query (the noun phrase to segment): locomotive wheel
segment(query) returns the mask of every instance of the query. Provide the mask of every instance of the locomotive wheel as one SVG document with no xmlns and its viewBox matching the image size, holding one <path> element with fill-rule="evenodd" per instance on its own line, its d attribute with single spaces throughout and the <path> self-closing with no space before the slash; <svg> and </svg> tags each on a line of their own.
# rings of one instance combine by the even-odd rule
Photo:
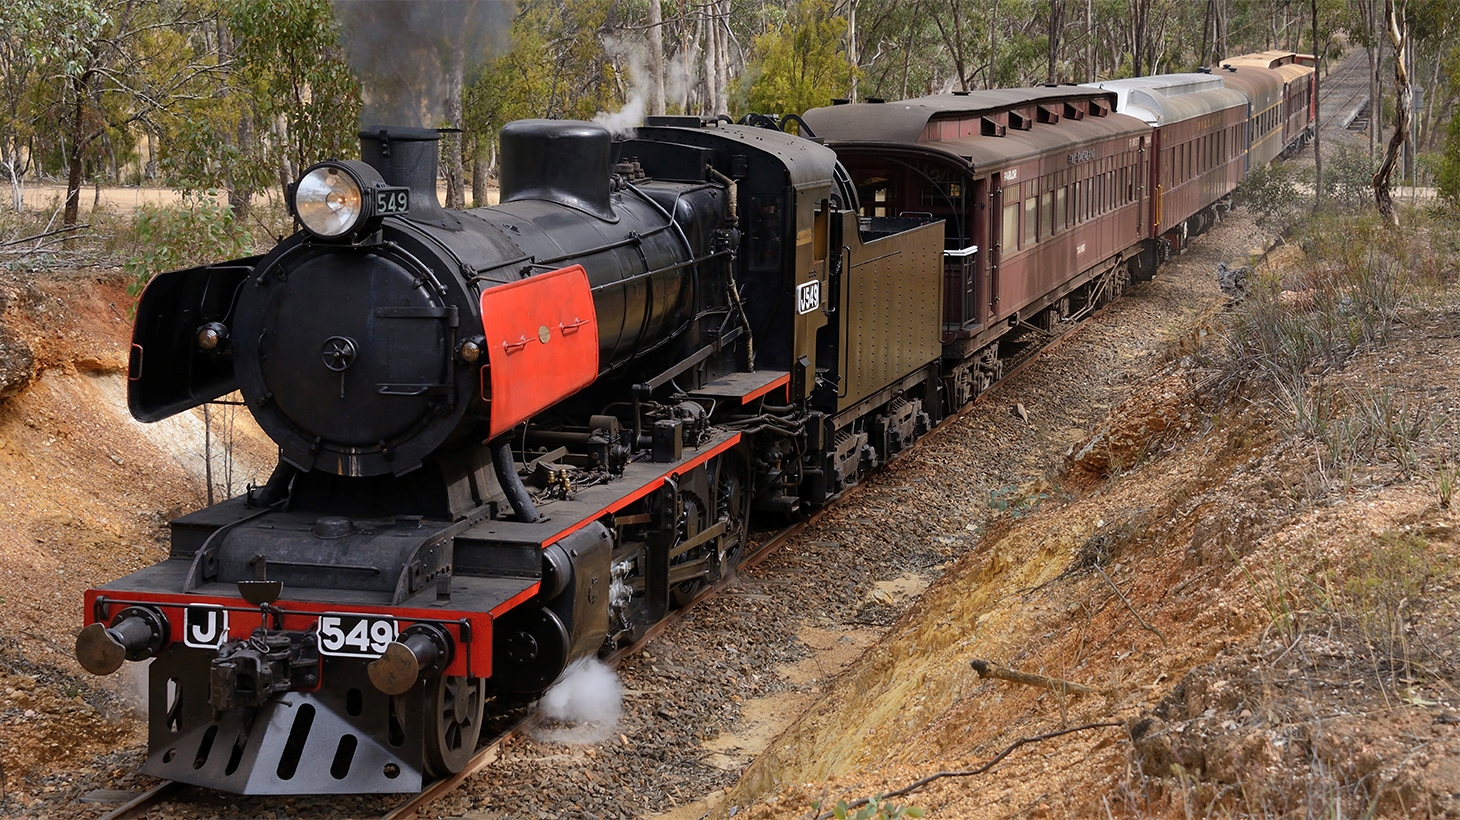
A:
<svg viewBox="0 0 1460 820">
<path fill-rule="evenodd" d="M 676 584 L 670 591 L 671 604 L 674 609 L 682 608 L 690 603 L 705 587 L 706 583 L 701 577 Z"/>
<path fill-rule="evenodd" d="M 682 497 L 684 520 L 682 538 L 687 540 L 699 534 L 707 524 L 708 512 L 706 503 L 689 492 L 683 492 Z M 705 578 L 693 578 L 674 585 L 670 590 L 671 607 L 681 608 L 688 604 L 706 585 Z M 681 556 L 676 563 L 693 560 L 704 551 L 705 547 L 701 546 Z"/>
<path fill-rule="evenodd" d="M 745 479 L 739 467 L 727 459 L 720 466 L 717 476 L 715 492 L 717 519 L 725 519 L 728 530 L 721 536 L 719 545 L 720 561 L 718 577 L 722 578 L 732 572 L 739 562 L 748 538 L 748 505 Z"/>
<path fill-rule="evenodd" d="M 433 777 L 444 777 L 460 772 L 474 754 L 480 735 L 484 711 L 484 687 L 481 678 L 451 677 L 442 675 L 426 681 L 425 767 L 427 774 Z"/>
</svg>

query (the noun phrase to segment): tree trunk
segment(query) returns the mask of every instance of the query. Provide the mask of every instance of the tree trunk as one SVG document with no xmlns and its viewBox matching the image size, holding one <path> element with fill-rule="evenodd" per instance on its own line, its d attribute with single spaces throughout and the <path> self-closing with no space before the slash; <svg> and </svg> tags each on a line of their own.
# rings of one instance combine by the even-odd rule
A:
<svg viewBox="0 0 1460 820">
<path fill-rule="evenodd" d="M 1226 0 L 1217 0 L 1218 44 L 1218 49 L 1213 62 L 1218 63 L 1224 60 L 1227 52 L 1228 20 L 1226 5 Z"/>
<path fill-rule="evenodd" d="M 1051 0 L 1050 7 L 1047 59 L 1047 82 L 1051 84 L 1059 82 L 1059 74 L 1058 67 L 1061 36 L 1064 20 L 1065 0 Z"/>
<path fill-rule="evenodd" d="M 729 39 L 728 22 L 730 10 L 728 0 L 721 0 L 716 4 L 717 10 L 715 21 L 716 34 L 715 41 L 715 69 L 716 97 L 720 105 L 714 114 L 729 114 L 728 89 L 728 55 Z"/>
<path fill-rule="evenodd" d="M 465 174 L 462 143 L 463 105 L 465 54 L 459 45 L 452 53 L 452 64 L 448 67 L 446 96 L 444 110 L 448 127 L 456 129 L 456 133 L 445 134 L 446 161 L 444 171 L 446 177 L 447 191 L 445 207 L 458 210 L 465 208 Z"/>
<path fill-rule="evenodd" d="M 472 195 L 473 207 L 479 208 L 488 207 L 487 161 L 479 155 L 483 152 L 479 147 L 471 162 L 472 176 Z"/>
<path fill-rule="evenodd" d="M 650 56 L 648 68 L 650 75 L 650 90 L 649 111 L 650 115 L 661 116 L 665 114 L 666 104 L 665 100 L 663 30 L 662 9 L 659 0 L 649 0 L 648 21 L 648 29 Z"/>
<path fill-rule="evenodd" d="M 144 180 L 154 180 L 157 176 L 158 166 L 156 141 L 157 137 L 152 128 L 146 129 L 147 159 L 142 172 Z"/>
<path fill-rule="evenodd" d="M 1086 0 L 1086 63 L 1085 80 L 1091 82 L 1098 80 L 1099 76 L 1097 60 L 1097 51 L 1095 45 L 1094 29 L 1093 6 L 1092 0 Z"/>
<path fill-rule="evenodd" d="M 859 59 L 857 33 L 857 0 L 849 0 L 848 15 L 847 58 L 851 71 L 850 98 L 852 102 L 857 102 L 859 91 Z"/>
<path fill-rule="evenodd" d="M 1405 56 L 1407 45 L 1407 25 L 1404 19 L 1404 7 L 1396 8 L 1395 0 L 1384 0 L 1388 34 L 1395 56 L 1396 123 L 1394 132 L 1388 144 L 1383 163 L 1372 179 L 1377 209 L 1391 225 L 1398 226 L 1398 216 L 1394 209 L 1390 189 L 1391 178 L 1401 151 L 1407 142 L 1410 128 L 1410 88 Z"/>
<path fill-rule="evenodd" d="M 1201 42 L 1202 53 L 1198 65 L 1208 65 L 1208 56 L 1213 49 L 1211 44 L 1214 31 L 1213 21 L 1214 17 L 1215 0 L 1208 0 L 1204 15 Z"/>
<path fill-rule="evenodd" d="M 704 34 L 703 61 L 705 94 L 702 113 L 712 117 L 719 108 L 719 101 L 716 96 L 715 74 L 716 36 L 715 16 L 717 9 L 717 3 L 712 2 L 706 9 L 703 21 Z"/>
<path fill-rule="evenodd" d="M 79 223 L 79 191 L 82 180 L 85 142 L 84 127 L 84 118 L 88 87 L 86 74 L 72 79 L 73 91 L 75 98 L 72 114 L 72 131 L 67 153 L 68 167 L 67 191 L 63 216 L 63 226 L 70 227 Z"/>
<path fill-rule="evenodd" d="M 989 89 L 993 88 L 994 70 L 997 59 L 997 50 L 999 27 L 999 0 L 993 0 L 991 14 L 988 21 L 989 29 L 989 48 L 986 60 L 986 66 L 984 88 Z M 965 83 L 964 89 L 969 90 Z"/>
<path fill-rule="evenodd" d="M 1382 88 L 1380 77 L 1382 66 L 1382 37 L 1379 32 L 1378 19 L 1378 0 L 1370 0 L 1367 18 L 1372 46 L 1368 50 L 1370 97 L 1369 136 L 1369 157 L 1372 162 L 1377 145 L 1382 141 Z"/>
</svg>

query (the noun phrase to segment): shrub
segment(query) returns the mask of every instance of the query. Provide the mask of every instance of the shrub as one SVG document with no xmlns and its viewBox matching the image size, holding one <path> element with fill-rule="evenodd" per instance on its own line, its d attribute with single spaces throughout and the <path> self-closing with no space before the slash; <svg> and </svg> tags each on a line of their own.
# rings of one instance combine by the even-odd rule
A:
<svg viewBox="0 0 1460 820">
<path fill-rule="evenodd" d="M 1253 210 L 1257 216 L 1258 223 L 1265 228 L 1283 233 L 1295 225 L 1305 210 L 1306 200 L 1299 187 L 1298 171 L 1295 166 L 1285 163 L 1279 163 L 1268 167 L 1255 169 L 1237 189 L 1235 198 L 1239 204 Z"/>
<path fill-rule="evenodd" d="M 246 232 L 235 221 L 231 210 L 211 195 L 185 196 L 181 206 L 143 206 L 138 210 L 133 228 L 137 246 L 124 264 L 124 269 L 134 280 L 127 290 L 135 295 L 158 273 L 246 255 L 251 244 Z"/>
<path fill-rule="evenodd" d="M 1373 175 L 1377 172 L 1379 164 L 1377 157 L 1370 158 L 1367 149 L 1354 144 L 1341 144 L 1329 157 L 1324 169 L 1323 184 L 1323 196 L 1326 201 L 1342 209 L 1355 210 L 1374 207 L 1372 181 Z"/>
</svg>

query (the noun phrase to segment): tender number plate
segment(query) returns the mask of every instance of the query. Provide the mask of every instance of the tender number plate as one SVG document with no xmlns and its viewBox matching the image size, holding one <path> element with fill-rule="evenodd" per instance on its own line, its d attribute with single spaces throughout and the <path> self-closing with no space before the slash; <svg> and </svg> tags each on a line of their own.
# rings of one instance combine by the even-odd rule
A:
<svg viewBox="0 0 1460 820">
<path fill-rule="evenodd" d="M 386 617 L 344 614 L 340 615 L 324 615 L 319 618 L 318 629 L 321 653 L 332 656 L 377 658 L 382 655 L 388 646 L 398 636 L 398 626 L 396 620 Z"/>
<path fill-rule="evenodd" d="M 797 286 L 796 298 L 798 315 L 809 313 L 819 308 L 821 304 L 821 284 L 819 280 L 813 280 Z"/>
<path fill-rule="evenodd" d="M 376 214 L 400 214 L 409 212 L 409 189 L 402 187 L 385 187 L 376 189 L 375 193 L 376 209 Z"/>
</svg>

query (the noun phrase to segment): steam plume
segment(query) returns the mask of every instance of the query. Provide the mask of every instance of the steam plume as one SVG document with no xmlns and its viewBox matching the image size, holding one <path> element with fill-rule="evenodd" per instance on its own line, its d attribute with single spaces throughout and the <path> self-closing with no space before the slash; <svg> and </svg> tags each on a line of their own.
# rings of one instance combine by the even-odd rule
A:
<svg viewBox="0 0 1460 820">
<path fill-rule="evenodd" d="M 538 741 L 581 744 L 597 743 L 609 737 L 616 731 L 622 712 L 622 688 L 615 672 L 597 659 L 591 658 L 572 667 L 562 679 L 546 692 L 540 704 L 544 714 L 558 724 L 535 731 Z"/>
<path fill-rule="evenodd" d="M 603 125 L 616 135 L 622 135 L 642 123 L 648 104 L 649 83 L 648 56 L 640 46 L 612 37 L 603 39 L 605 52 L 623 60 L 630 80 L 628 97 L 623 107 L 615 112 L 603 112 L 595 115 L 592 121 Z"/>
<path fill-rule="evenodd" d="M 436 127 L 445 123 L 448 97 L 460 94 L 463 85 L 491 56 L 507 46 L 513 9 L 512 0 L 335 0 L 347 57 L 361 82 L 364 101 L 361 125 L 378 124 Z"/>
</svg>

